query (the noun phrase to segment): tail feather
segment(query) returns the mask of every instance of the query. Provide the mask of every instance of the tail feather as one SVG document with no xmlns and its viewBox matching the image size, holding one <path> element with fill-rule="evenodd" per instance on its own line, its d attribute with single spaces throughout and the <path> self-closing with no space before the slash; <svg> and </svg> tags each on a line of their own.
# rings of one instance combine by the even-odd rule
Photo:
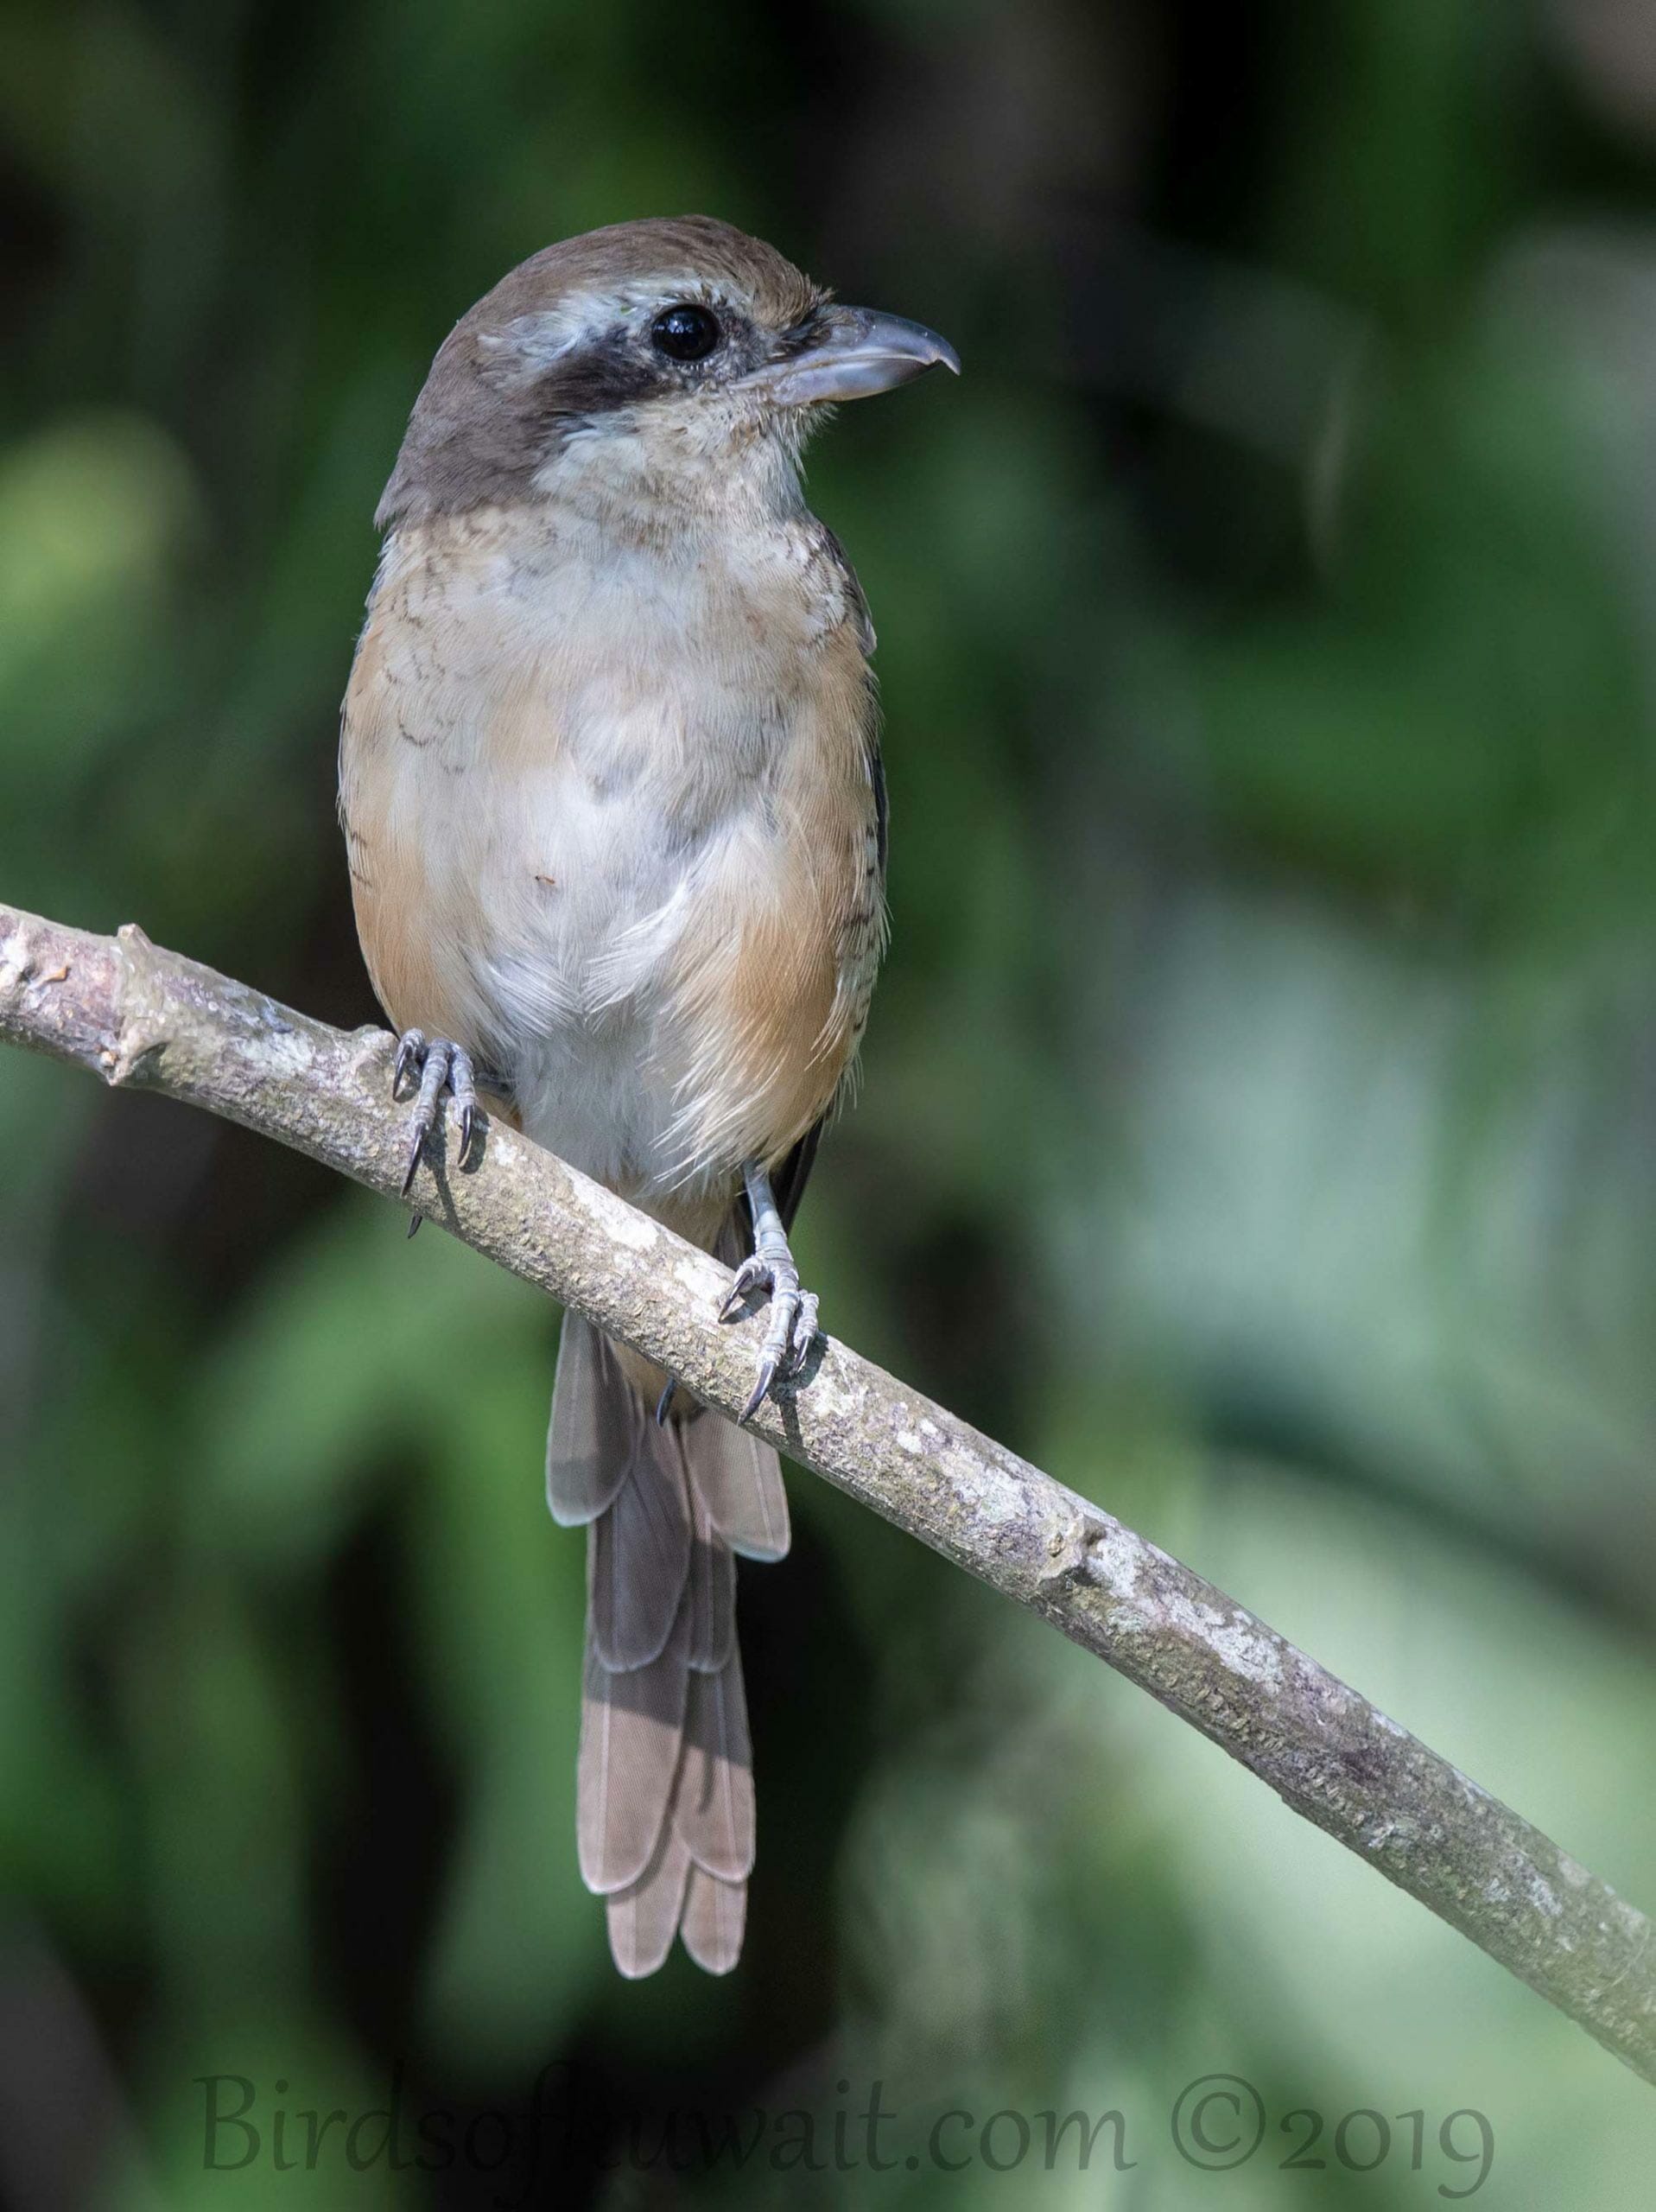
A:
<svg viewBox="0 0 1656 2212">
<path fill-rule="evenodd" d="M 619 1971 L 631 1980 L 653 1974 L 664 1962 L 682 1916 L 692 1863 L 687 1847 L 669 1822 L 663 1829 L 657 1853 L 638 1883 L 606 1899 L 606 1918 L 612 1957 Z"/>
<path fill-rule="evenodd" d="M 777 1453 L 747 1432 L 720 1421 L 712 1431 L 722 1440 L 720 1451 L 702 1452 L 695 1471 L 696 1487 L 714 1525 L 735 1554 L 758 1560 L 772 1561 L 785 1556 L 791 1541 L 789 1511 Z M 696 1435 L 709 1426 L 705 1421 L 696 1423 Z"/>
<path fill-rule="evenodd" d="M 589 1631 L 584 1672 L 582 1715 L 577 1767 L 578 1847 L 582 1877 L 588 1889 L 603 1895 L 624 1889 L 640 1879 L 661 1842 L 684 1732 L 689 1674 L 687 1662 L 688 1611 L 685 1608 L 669 1643 L 653 1662 L 626 1671 L 606 1669 Z"/>
<path fill-rule="evenodd" d="M 733 1969 L 739 1956 L 745 1925 L 746 1883 L 726 1883 L 691 1865 L 680 1924 L 680 1933 L 687 1952 L 695 1962 L 709 1974 L 722 1974 Z"/>
<path fill-rule="evenodd" d="M 621 1399 L 614 1390 L 615 1361 L 607 1341 L 579 1315 L 567 1315 L 561 1334 L 548 1449 L 547 1484 L 549 1508 L 555 1522 L 563 1527 L 587 1525 L 612 1504 L 642 1444 L 642 1407 Z M 624 1441 L 616 1424 L 624 1415 L 630 1426 Z"/>
<path fill-rule="evenodd" d="M 755 1808 L 751 1747 L 739 1659 L 734 1649 L 720 1673 L 692 1675 L 688 1699 L 682 1762 L 675 1796 L 673 1821 L 696 1864 L 708 1873 L 729 1882 L 746 1881 L 755 1857 Z"/>
<path fill-rule="evenodd" d="M 688 1484 L 694 1525 L 689 1580 L 691 1617 L 688 1665 L 698 1674 L 716 1673 L 724 1668 L 735 1649 L 735 1575 L 733 1554 L 712 1523 L 693 1478 Z"/>
<path fill-rule="evenodd" d="M 734 1551 L 774 1559 L 786 1551 L 790 1526 L 778 1463 L 771 1449 L 712 1413 L 659 1426 L 603 1338 L 579 1316 L 566 1314 L 549 1440 L 548 1494 L 554 1516 L 565 1525 L 588 1523 L 588 1619 L 576 1807 L 580 1864 L 587 1887 L 606 1897 L 610 1944 L 618 1967 L 631 1978 L 656 1971 L 678 1931 L 690 1956 L 708 1972 L 726 1973 L 739 1955 L 755 1835 L 751 1741 L 734 1627 Z"/>
<path fill-rule="evenodd" d="M 588 1626 L 605 1667 L 624 1672 L 646 1665 L 663 1651 L 686 1599 L 691 1557 L 691 1534 L 683 1459 L 670 1427 L 642 1438 L 612 1505 L 591 1522 L 588 1537 Z M 622 1382 L 618 1388 L 633 1397 L 630 1386 Z"/>
</svg>

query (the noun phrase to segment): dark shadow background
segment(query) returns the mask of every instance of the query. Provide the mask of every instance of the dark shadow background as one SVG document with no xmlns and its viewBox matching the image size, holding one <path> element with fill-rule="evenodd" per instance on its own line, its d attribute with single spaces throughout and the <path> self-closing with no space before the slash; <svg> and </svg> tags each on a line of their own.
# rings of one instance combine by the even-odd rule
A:
<svg viewBox="0 0 1656 2212">
<path fill-rule="evenodd" d="M 879 623 L 893 823 L 893 945 L 866 1052 L 864 1102 L 827 1146 L 800 1232 L 828 1326 L 1196 1562 L 1647 1905 L 1656 1902 L 1653 772 L 1656 763 L 1656 35 L 1637 0 L 1367 0 L 752 7 L 8 0 L 0 63 L 0 896 L 98 930 L 125 921 L 334 1022 L 377 1020 L 355 948 L 333 797 L 336 709 L 377 550 L 369 520 L 428 357 L 459 312 L 528 251 L 600 221 L 701 208 L 762 232 L 842 292 L 946 331 L 968 372 L 845 416 L 812 456 L 812 500 L 851 548 Z M 1003 2202 L 1031 2186 L 1011 2121 L 957 2174 L 921 2155 L 941 2113 L 1013 2112 L 1121 2109 L 1135 2171 L 1041 2175 L 1052 2203 L 1412 2205 L 1468 2180 L 1437 2135 L 1457 2107 L 1490 2117 L 1489 2204 L 1644 2206 L 1656 2137 L 1648 2094 L 1567 2024 L 1120 1681 L 801 1474 L 794 1555 L 741 1581 L 763 1840 L 740 1973 L 617 1983 L 573 1860 L 581 1547 L 545 1522 L 539 1470 L 556 1319 L 528 1290 L 283 1151 L 15 1055 L 1 1065 L 0 2183 L 16 2205 Z M 444 2171 L 350 2170 L 335 2133 L 310 2171 L 278 2171 L 275 2113 L 383 2107 L 392 2088 L 460 2152 Z M 1174 2154 L 1167 2114 L 1185 2081 L 1219 2069 L 1258 2083 L 1270 2124 L 1258 2158 L 1215 2183 Z M 707 2159 L 665 2120 L 813 2113 L 826 2166 Z M 880 2081 L 910 2170 L 834 2171 L 833 2120 Z M 203 2171 L 206 2075 L 251 2082 L 259 2154 L 240 2172 Z M 1344 2171 L 1331 2131 L 1355 2107 L 1389 2116 L 1377 2171 Z M 1326 2115 L 1325 2169 L 1278 2179 L 1302 2106 Z M 1426 2113 L 1419 2172 L 1396 2114 Z"/>
</svg>

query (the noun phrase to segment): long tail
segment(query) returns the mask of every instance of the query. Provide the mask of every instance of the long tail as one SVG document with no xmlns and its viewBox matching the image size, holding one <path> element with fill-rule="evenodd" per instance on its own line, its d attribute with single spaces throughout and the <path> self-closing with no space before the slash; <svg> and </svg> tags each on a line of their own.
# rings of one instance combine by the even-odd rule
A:
<svg viewBox="0 0 1656 2212">
<path fill-rule="evenodd" d="M 693 1960 L 712 1974 L 729 1972 L 739 1955 L 756 1834 L 751 1746 L 735 1625 L 733 1554 L 774 1560 L 789 1548 L 789 1516 L 777 1459 L 769 1447 L 713 1413 L 657 1424 L 652 1408 L 625 1376 L 610 1343 L 576 1313 L 564 1317 L 549 1439 L 547 1496 L 556 1522 L 588 1527 L 586 1659 L 577 1791 L 580 1869 L 588 1889 L 606 1897 L 610 1948 L 623 1975 L 642 1977 L 662 1966 L 676 1930 Z"/>
</svg>

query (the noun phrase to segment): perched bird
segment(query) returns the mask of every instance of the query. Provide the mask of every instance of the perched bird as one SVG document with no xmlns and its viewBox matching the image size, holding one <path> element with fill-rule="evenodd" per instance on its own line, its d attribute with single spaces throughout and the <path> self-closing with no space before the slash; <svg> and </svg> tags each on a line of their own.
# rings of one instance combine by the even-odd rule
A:
<svg viewBox="0 0 1656 2212">
<path fill-rule="evenodd" d="M 912 321 L 836 304 L 777 251 L 718 220 L 694 217 L 619 224 L 548 247 L 513 270 L 463 317 L 436 354 L 376 518 L 385 538 L 343 711 L 339 793 L 360 941 L 378 996 L 401 1037 L 396 1082 L 418 1076 L 409 1187 L 447 1090 L 466 1155 L 479 1090 L 533 1139 L 739 1269 L 726 1317 L 762 1290 L 771 1305 L 749 1414 L 804 1358 L 817 1323 L 787 1240 L 821 1132 L 858 1052 L 884 937 L 886 823 L 866 604 L 838 540 L 803 504 L 799 454 L 824 409 L 959 363 L 946 342 Z M 737 1961 L 755 1842 L 751 1748 L 734 1629 L 734 1554 L 774 1560 L 789 1545 L 788 1510 L 775 1453 L 746 1430 L 695 1407 L 661 1370 L 568 1313 L 563 1322 L 546 1462 L 552 1515 L 588 1529 L 588 1615 L 578 1789 L 579 1862 L 587 1887 L 605 1896 L 613 1958 L 628 1976 L 657 1969 L 678 1931 L 691 1957 L 716 1974 Z"/>
</svg>

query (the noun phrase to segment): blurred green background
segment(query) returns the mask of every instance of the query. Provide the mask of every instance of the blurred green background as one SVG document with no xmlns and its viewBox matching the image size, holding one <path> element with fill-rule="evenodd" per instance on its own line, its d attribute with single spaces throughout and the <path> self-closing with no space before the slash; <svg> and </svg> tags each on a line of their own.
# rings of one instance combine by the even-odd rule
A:
<svg viewBox="0 0 1656 2212">
<path fill-rule="evenodd" d="M 124 921 L 337 1022 L 370 1020 L 333 807 L 336 709 L 377 548 L 369 520 L 429 355 L 459 312 L 529 251 L 597 222 L 697 208 L 759 230 L 840 290 L 946 331 L 968 372 L 845 416 L 812 456 L 811 496 L 858 562 L 879 627 L 893 830 L 893 946 L 867 1044 L 863 1101 L 826 1147 L 799 1233 L 828 1326 L 1192 1560 L 1648 1907 L 1656 1906 L 1656 32 L 1640 0 L 1146 0 L 573 6 L 564 0 L 6 0 L 0 67 L 0 897 L 97 930 Z M 1121 2110 L 1132 2171 L 1039 2175 L 1050 2205 L 1411 2207 L 1469 2183 L 1437 2136 L 1459 2107 L 1490 2120 L 1489 2206 L 1649 2205 L 1656 2100 L 1585 2037 L 1122 1681 L 802 1474 L 792 1558 L 741 1586 L 762 1842 L 740 1973 L 618 1982 L 571 1842 L 582 1545 L 546 1521 L 539 1474 L 556 1318 L 529 1289 L 290 1155 L 202 1117 L 11 1054 L 1 1061 L 0 2185 L 16 2205 L 1012 2204 L 1032 2173 L 900 2163 L 945 2111 Z M 874 2080 L 898 2113 L 896 2171 L 633 2169 L 669 2112 L 860 2108 Z M 447 2172 L 276 2170 L 273 2110 L 382 2106 L 397 2065 L 410 2108 L 519 2116 L 508 2165 L 486 2128 Z M 1186 2081 L 1220 2070 L 1256 2083 L 1269 2115 L 1261 2152 L 1221 2176 L 1180 2162 L 1167 2115 Z M 262 2154 L 240 2173 L 204 2173 L 204 2075 L 255 2082 Z M 1361 2107 L 1392 2119 L 1393 2150 L 1370 2174 L 1342 2170 L 1334 2123 Z M 1324 2114 L 1323 2167 L 1283 2171 L 1302 2107 Z M 525 2112 L 549 2064 L 548 2140 L 531 2173 Z"/>
</svg>

